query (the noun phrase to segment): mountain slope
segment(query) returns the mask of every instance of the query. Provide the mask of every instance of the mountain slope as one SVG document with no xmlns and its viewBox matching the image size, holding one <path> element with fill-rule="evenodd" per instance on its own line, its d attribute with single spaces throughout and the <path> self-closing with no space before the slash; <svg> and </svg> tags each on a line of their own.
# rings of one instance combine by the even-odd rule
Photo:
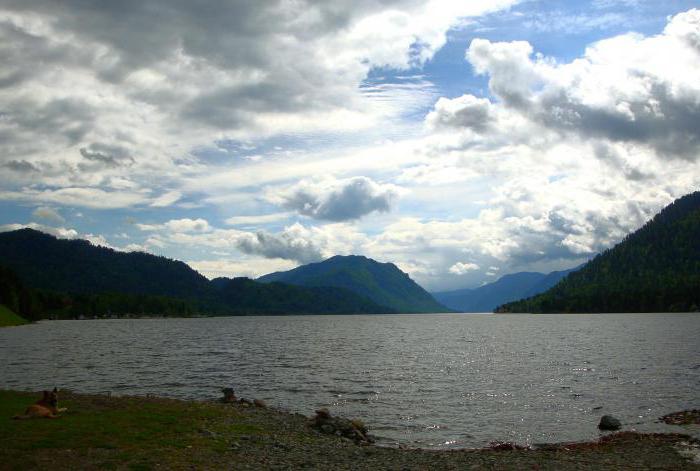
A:
<svg viewBox="0 0 700 471">
<path fill-rule="evenodd" d="M 348 289 L 377 303 L 403 313 L 419 313 L 448 312 L 446 308 L 437 302 L 433 297 L 393 264 L 389 263 L 380 263 L 362 256 L 334 256 L 322 262 L 307 264 L 288 271 L 269 274 L 261 277 L 257 280 L 265 283 L 280 282 L 309 287 L 332 286 Z"/>
<path fill-rule="evenodd" d="M 0 303 L 30 320 L 46 318 L 70 318 L 82 316 L 131 315 L 184 316 L 203 314 L 230 315 L 307 313 L 311 314 L 362 313 L 393 313 L 395 310 L 372 301 L 353 292 L 339 288 L 311 288 L 285 285 L 281 283 L 266 285 L 252 281 L 221 279 L 210 281 L 183 262 L 143 253 L 127 253 L 93 245 L 83 240 L 64 240 L 30 229 L 0 233 Z"/>
<path fill-rule="evenodd" d="M 183 262 L 140 252 L 120 252 L 107 248 L 92 245 L 89 241 L 60 239 L 32 229 L 22 229 L 16 231 L 0 233 L 0 263 L 11 269 L 29 286 L 33 288 L 80 293 L 119 292 L 123 293 L 174 296 L 182 298 L 199 297 L 206 295 L 212 291 L 208 280 Z"/>
<path fill-rule="evenodd" d="M 700 307 L 700 192 L 695 192 L 677 200 L 665 208 L 639 230 L 629 235 L 615 247 L 604 252 L 546 292 L 527 299 L 503 305 L 496 310 L 500 312 L 642 312 L 697 311 Z"/>
<path fill-rule="evenodd" d="M 217 278 L 222 296 L 228 306 L 235 306 L 237 311 L 242 314 L 252 315 L 257 314 L 275 314 L 279 315 L 302 314 L 337 314 L 360 313 L 370 314 L 385 313 L 395 313 L 392 309 L 382 306 L 347 289 L 335 287 L 304 287 L 275 282 L 269 283 L 256 282 L 248 278 L 235 278 L 224 282 L 222 278 Z"/>
<path fill-rule="evenodd" d="M 505 303 L 543 292 L 553 286 L 566 275 L 575 269 L 552 272 L 548 274 L 533 272 L 520 272 L 503 276 L 496 281 L 477 288 L 432 293 L 437 300 L 449 308 L 462 312 L 491 312 L 498 306 Z"/>
</svg>

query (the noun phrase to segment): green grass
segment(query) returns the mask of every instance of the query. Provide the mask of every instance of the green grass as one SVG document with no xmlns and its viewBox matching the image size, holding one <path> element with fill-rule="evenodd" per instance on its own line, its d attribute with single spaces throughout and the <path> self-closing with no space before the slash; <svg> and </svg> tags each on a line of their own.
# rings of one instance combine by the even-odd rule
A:
<svg viewBox="0 0 700 471">
<path fill-rule="evenodd" d="M 23 413 L 27 406 L 39 398 L 40 394 L 0 390 L 0 451 L 0 469 L 24 469 L 43 466 L 43 459 L 57 453 L 61 467 L 72 468 L 72 460 L 77 460 L 81 468 L 87 463 L 100 468 L 109 468 L 150 469 L 156 463 L 170 463 L 176 467 L 178 454 L 195 448 L 204 454 L 224 452 L 229 447 L 227 440 L 220 438 L 260 432 L 257 427 L 237 420 L 235 409 L 226 410 L 222 417 L 222 408 L 212 404 L 148 398 L 114 398 L 65 394 L 65 401 L 61 397 L 59 406 L 69 408 L 59 419 L 7 420 L 15 415 Z M 202 429 L 214 434 L 203 434 Z M 66 449 L 71 454 L 66 457 Z"/>
<path fill-rule="evenodd" d="M 9 309 L 5 306 L 0 304 L 0 327 L 14 326 L 26 324 L 29 322 L 20 316 L 16 314 Z"/>
</svg>

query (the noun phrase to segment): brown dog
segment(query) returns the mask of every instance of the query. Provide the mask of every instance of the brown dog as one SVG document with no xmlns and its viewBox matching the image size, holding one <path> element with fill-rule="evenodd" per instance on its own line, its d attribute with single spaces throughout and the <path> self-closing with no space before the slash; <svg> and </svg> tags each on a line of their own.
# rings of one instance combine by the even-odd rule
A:
<svg viewBox="0 0 700 471">
<path fill-rule="evenodd" d="M 52 392 L 47 391 L 43 391 L 43 397 L 38 401 L 27 408 L 24 415 L 17 415 L 12 418 L 18 420 L 36 418 L 47 418 L 51 419 L 58 418 L 60 412 L 65 412 L 67 408 L 57 408 L 58 398 L 58 392 L 56 388 Z"/>
</svg>

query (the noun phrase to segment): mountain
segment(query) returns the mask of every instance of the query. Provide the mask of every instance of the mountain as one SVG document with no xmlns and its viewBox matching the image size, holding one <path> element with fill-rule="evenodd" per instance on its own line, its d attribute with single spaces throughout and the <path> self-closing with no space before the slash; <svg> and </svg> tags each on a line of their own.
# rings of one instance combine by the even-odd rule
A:
<svg viewBox="0 0 700 471">
<path fill-rule="evenodd" d="M 520 272 L 503 276 L 496 281 L 477 288 L 432 293 L 437 300 L 449 308 L 462 312 L 491 312 L 499 305 L 543 292 L 553 286 L 569 273 L 577 269 L 552 272 L 548 274 L 533 272 Z"/>
<path fill-rule="evenodd" d="M 335 256 L 321 262 L 304 265 L 288 271 L 272 273 L 261 277 L 256 280 L 264 283 L 281 282 L 301 286 L 312 287 L 331 286 L 348 289 L 379 304 L 402 313 L 427 313 L 448 312 L 449 310 L 437 302 L 432 296 L 392 263 L 380 263 L 366 257 L 350 255 L 352 256 Z"/>
<path fill-rule="evenodd" d="M 225 278 L 218 278 L 218 286 L 227 305 L 236 306 L 238 312 L 245 314 L 275 314 L 279 315 L 298 314 L 336 314 L 359 313 L 373 314 L 380 313 L 394 313 L 394 310 L 380 305 L 347 289 L 335 287 L 302 287 L 278 282 L 260 283 L 247 278 L 235 278 L 224 282 Z"/>
<path fill-rule="evenodd" d="M 545 292 L 530 298 L 499 306 L 497 312 L 647 312 L 698 311 L 700 307 L 700 192 L 694 192 L 673 202 L 642 227 L 611 249 L 607 250 Z"/>
<path fill-rule="evenodd" d="M 16 231 L 0 233 L 0 264 L 11 269 L 29 286 L 34 288 L 84 294 L 115 291 L 123 293 L 174 296 L 181 298 L 201 297 L 211 293 L 210 281 L 183 262 L 141 252 L 121 252 L 92 244 L 85 240 L 72 240 L 62 239 L 31 229 L 21 229 Z"/>
<path fill-rule="evenodd" d="M 210 281 L 183 262 L 144 253 L 127 253 L 92 245 L 89 241 L 58 239 L 50 235 L 31 229 L 21 229 L 16 231 L 0 233 L 0 304 L 30 320 L 45 318 L 65 318 L 127 314 L 168 316 L 213 315 L 283 314 L 296 313 L 319 314 L 354 313 L 394 313 L 394 309 L 377 303 L 346 289 L 331 287 L 321 289 L 286 285 L 281 283 L 263 284 L 245 279 L 218 279 Z"/>
</svg>

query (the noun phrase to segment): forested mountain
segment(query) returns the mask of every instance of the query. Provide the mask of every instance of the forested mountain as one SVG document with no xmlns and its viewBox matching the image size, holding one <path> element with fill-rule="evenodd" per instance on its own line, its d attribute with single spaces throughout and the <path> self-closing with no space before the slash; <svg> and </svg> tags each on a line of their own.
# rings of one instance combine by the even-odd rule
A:
<svg viewBox="0 0 700 471">
<path fill-rule="evenodd" d="M 505 303 L 540 293 L 545 291 L 553 286 L 566 275 L 575 269 L 561 271 L 557 271 L 547 274 L 535 272 L 520 272 L 503 276 L 496 281 L 477 288 L 432 293 L 436 300 L 451 309 L 461 312 L 491 312 L 497 307 Z"/>
<path fill-rule="evenodd" d="M 370 299 L 380 305 L 386 306 L 398 312 L 409 313 L 424 313 L 449 312 L 447 308 L 438 303 L 432 296 L 392 263 L 380 263 L 366 257 L 365 256 L 335 256 L 321 262 L 304 265 L 288 271 L 269 274 L 257 279 L 263 283 L 280 282 L 309 287 L 330 286 L 344 288 Z"/>
<path fill-rule="evenodd" d="M 612 249 L 607 250 L 542 294 L 523 300 L 506 304 L 498 308 L 498 312 L 643 312 L 694 311 L 700 310 L 700 192 L 695 192 L 677 200 L 665 208 L 636 232 L 632 233 Z"/>
<path fill-rule="evenodd" d="M 235 306 L 241 314 L 277 314 L 281 315 L 314 313 L 319 314 L 378 313 L 395 313 L 392 309 L 380 305 L 347 289 L 335 287 L 303 287 L 276 282 L 266 283 L 256 282 L 248 278 L 235 278 L 223 283 L 224 278 L 218 278 L 223 299 L 227 305 Z"/>
<path fill-rule="evenodd" d="M 22 229 L 16 231 L 0 233 L 0 264 L 11 269 L 28 285 L 35 288 L 85 294 L 112 292 L 173 296 L 181 298 L 191 298 L 205 296 L 211 292 L 209 280 L 183 262 L 140 252 L 120 252 L 108 248 L 96 246 L 85 240 L 74 240 L 58 239 L 50 235 L 31 229 Z"/>
<path fill-rule="evenodd" d="M 29 228 L 0 234 L 0 303 L 29 320 L 48 318 L 73 318 L 81 316 L 138 315 L 175 316 L 305 313 L 312 314 L 351 313 L 391 313 L 395 311 L 347 290 L 335 288 L 319 289 L 285 285 L 281 283 L 267 285 L 248 280 L 218 279 L 212 282 L 182 262 L 144 253 L 127 253 L 93 245 L 83 240 L 62 240 Z"/>
</svg>

